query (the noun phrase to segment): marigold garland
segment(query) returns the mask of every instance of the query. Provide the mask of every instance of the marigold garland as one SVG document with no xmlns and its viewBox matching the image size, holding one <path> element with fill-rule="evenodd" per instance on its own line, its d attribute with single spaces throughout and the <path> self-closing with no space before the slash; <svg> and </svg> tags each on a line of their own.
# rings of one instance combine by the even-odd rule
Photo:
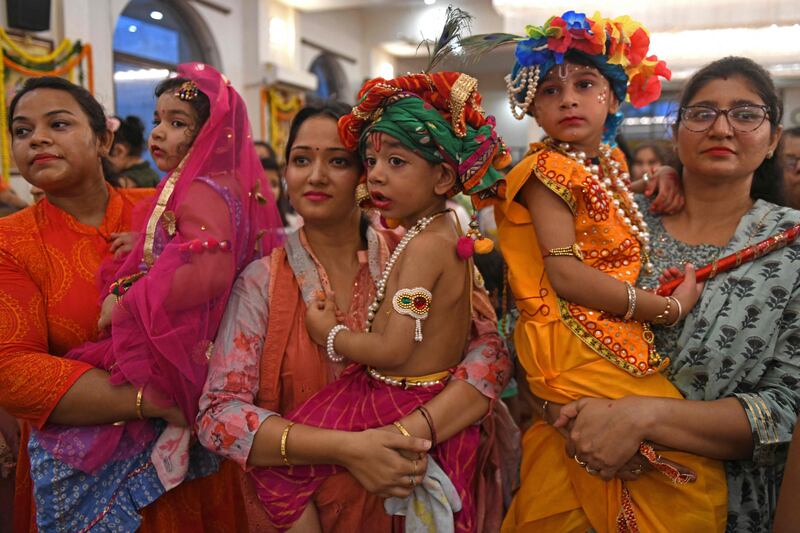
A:
<svg viewBox="0 0 800 533">
<path fill-rule="evenodd" d="M 269 135 L 269 141 L 280 158 L 282 156 L 287 138 L 287 125 L 304 105 L 302 97 L 296 94 L 284 99 L 280 90 L 273 88 L 263 88 L 261 92 L 261 134 L 263 138 L 267 130 L 266 117 L 268 113 L 269 119 L 268 131 Z"/>
<path fill-rule="evenodd" d="M 33 55 L 21 48 L 10 37 L 4 28 L 0 27 L 0 39 L 5 47 L 9 48 L 18 56 L 31 63 L 39 64 L 44 63 L 53 63 L 68 50 L 72 46 L 72 42 L 68 39 L 63 40 L 54 51 L 50 53 L 42 55 Z"/>
</svg>

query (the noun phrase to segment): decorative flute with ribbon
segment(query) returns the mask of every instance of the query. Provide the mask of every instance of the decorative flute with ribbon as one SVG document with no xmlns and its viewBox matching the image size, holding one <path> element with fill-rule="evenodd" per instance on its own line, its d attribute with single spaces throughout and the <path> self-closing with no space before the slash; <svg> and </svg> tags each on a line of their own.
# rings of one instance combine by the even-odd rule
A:
<svg viewBox="0 0 800 533">
<path fill-rule="evenodd" d="M 696 274 L 698 283 L 713 278 L 717 275 L 730 270 L 788 245 L 800 235 L 800 223 L 759 242 L 720 259 L 714 261 L 697 270 Z M 668 296 L 673 292 L 683 280 L 683 276 L 658 287 L 656 291 L 657 295 Z"/>
</svg>

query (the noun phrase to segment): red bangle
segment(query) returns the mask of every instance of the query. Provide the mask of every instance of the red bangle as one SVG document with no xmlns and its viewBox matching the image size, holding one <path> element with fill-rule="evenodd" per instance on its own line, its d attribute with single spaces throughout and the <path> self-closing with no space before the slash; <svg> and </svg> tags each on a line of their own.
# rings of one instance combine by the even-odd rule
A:
<svg viewBox="0 0 800 533">
<path fill-rule="evenodd" d="M 425 419 L 429 427 L 430 432 L 431 436 L 431 448 L 434 448 L 437 444 L 437 437 L 435 428 L 432 417 L 428 411 L 424 406 L 420 406 L 416 409 L 418 409 Z"/>
</svg>

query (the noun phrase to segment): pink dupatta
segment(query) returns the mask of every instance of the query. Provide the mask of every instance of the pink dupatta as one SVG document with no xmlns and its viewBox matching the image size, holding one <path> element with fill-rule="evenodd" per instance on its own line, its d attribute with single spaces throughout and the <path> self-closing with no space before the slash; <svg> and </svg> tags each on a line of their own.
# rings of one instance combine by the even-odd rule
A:
<svg viewBox="0 0 800 533">
<path fill-rule="evenodd" d="M 210 100 L 210 114 L 184 159 L 160 184 L 135 246 L 111 279 L 104 280 L 104 289 L 114 280 L 144 272 L 123 297 L 112 318 L 111 336 L 71 350 L 65 357 L 82 360 L 109 371 L 112 384 L 129 383 L 143 389 L 146 397 L 161 404 L 178 405 L 191 426 L 196 418 L 199 398 L 206 378 L 208 357 L 235 278 L 249 262 L 270 252 L 281 240 L 281 221 L 254 147 L 244 102 L 225 77 L 207 64 L 193 63 L 178 66 L 178 75 L 192 80 Z M 62 462 L 90 474 L 109 462 L 129 457 L 149 447 L 156 436 L 152 421 L 129 421 L 122 426 L 108 425 L 80 427 L 47 426 L 38 436 L 42 445 Z M 161 434 L 150 455 L 167 490 L 181 482 L 187 470 L 190 428 L 169 427 Z"/>
</svg>

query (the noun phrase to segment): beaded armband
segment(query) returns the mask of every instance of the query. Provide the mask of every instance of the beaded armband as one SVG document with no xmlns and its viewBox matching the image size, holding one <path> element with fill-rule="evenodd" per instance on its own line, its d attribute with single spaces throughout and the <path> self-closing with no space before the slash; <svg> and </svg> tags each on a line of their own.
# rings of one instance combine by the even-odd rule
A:
<svg viewBox="0 0 800 533">
<path fill-rule="evenodd" d="M 108 293 L 117 296 L 118 298 L 124 295 L 137 280 L 144 276 L 147 272 L 138 272 L 131 275 L 120 278 L 116 280 L 109 286 Z"/>
<path fill-rule="evenodd" d="M 398 314 L 410 316 L 415 319 L 416 323 L 415 334 L 415 341 L 420 342 L 423 340 L 421 328 L 421 321 L 427 318 L 429 313 L 432 299 L 432 294 L 426 289 L 422 287 L 418 287 L 411 289 L 401 289 L 397 291 L 393 297 L 392 301 L 394 309 Z"/>
<path fill-rule="evenodd" d="M 561 256 L 573 256 L 582 262 L 583 256 L 581 250 L 577 243 L 573 243 L 572 245 L 564 247 L 560 247 L 551 249 L 547 251 L 544 255 L 544 257 L 548 257 L 552 256 L 556 257 Z"/>
</svg>

